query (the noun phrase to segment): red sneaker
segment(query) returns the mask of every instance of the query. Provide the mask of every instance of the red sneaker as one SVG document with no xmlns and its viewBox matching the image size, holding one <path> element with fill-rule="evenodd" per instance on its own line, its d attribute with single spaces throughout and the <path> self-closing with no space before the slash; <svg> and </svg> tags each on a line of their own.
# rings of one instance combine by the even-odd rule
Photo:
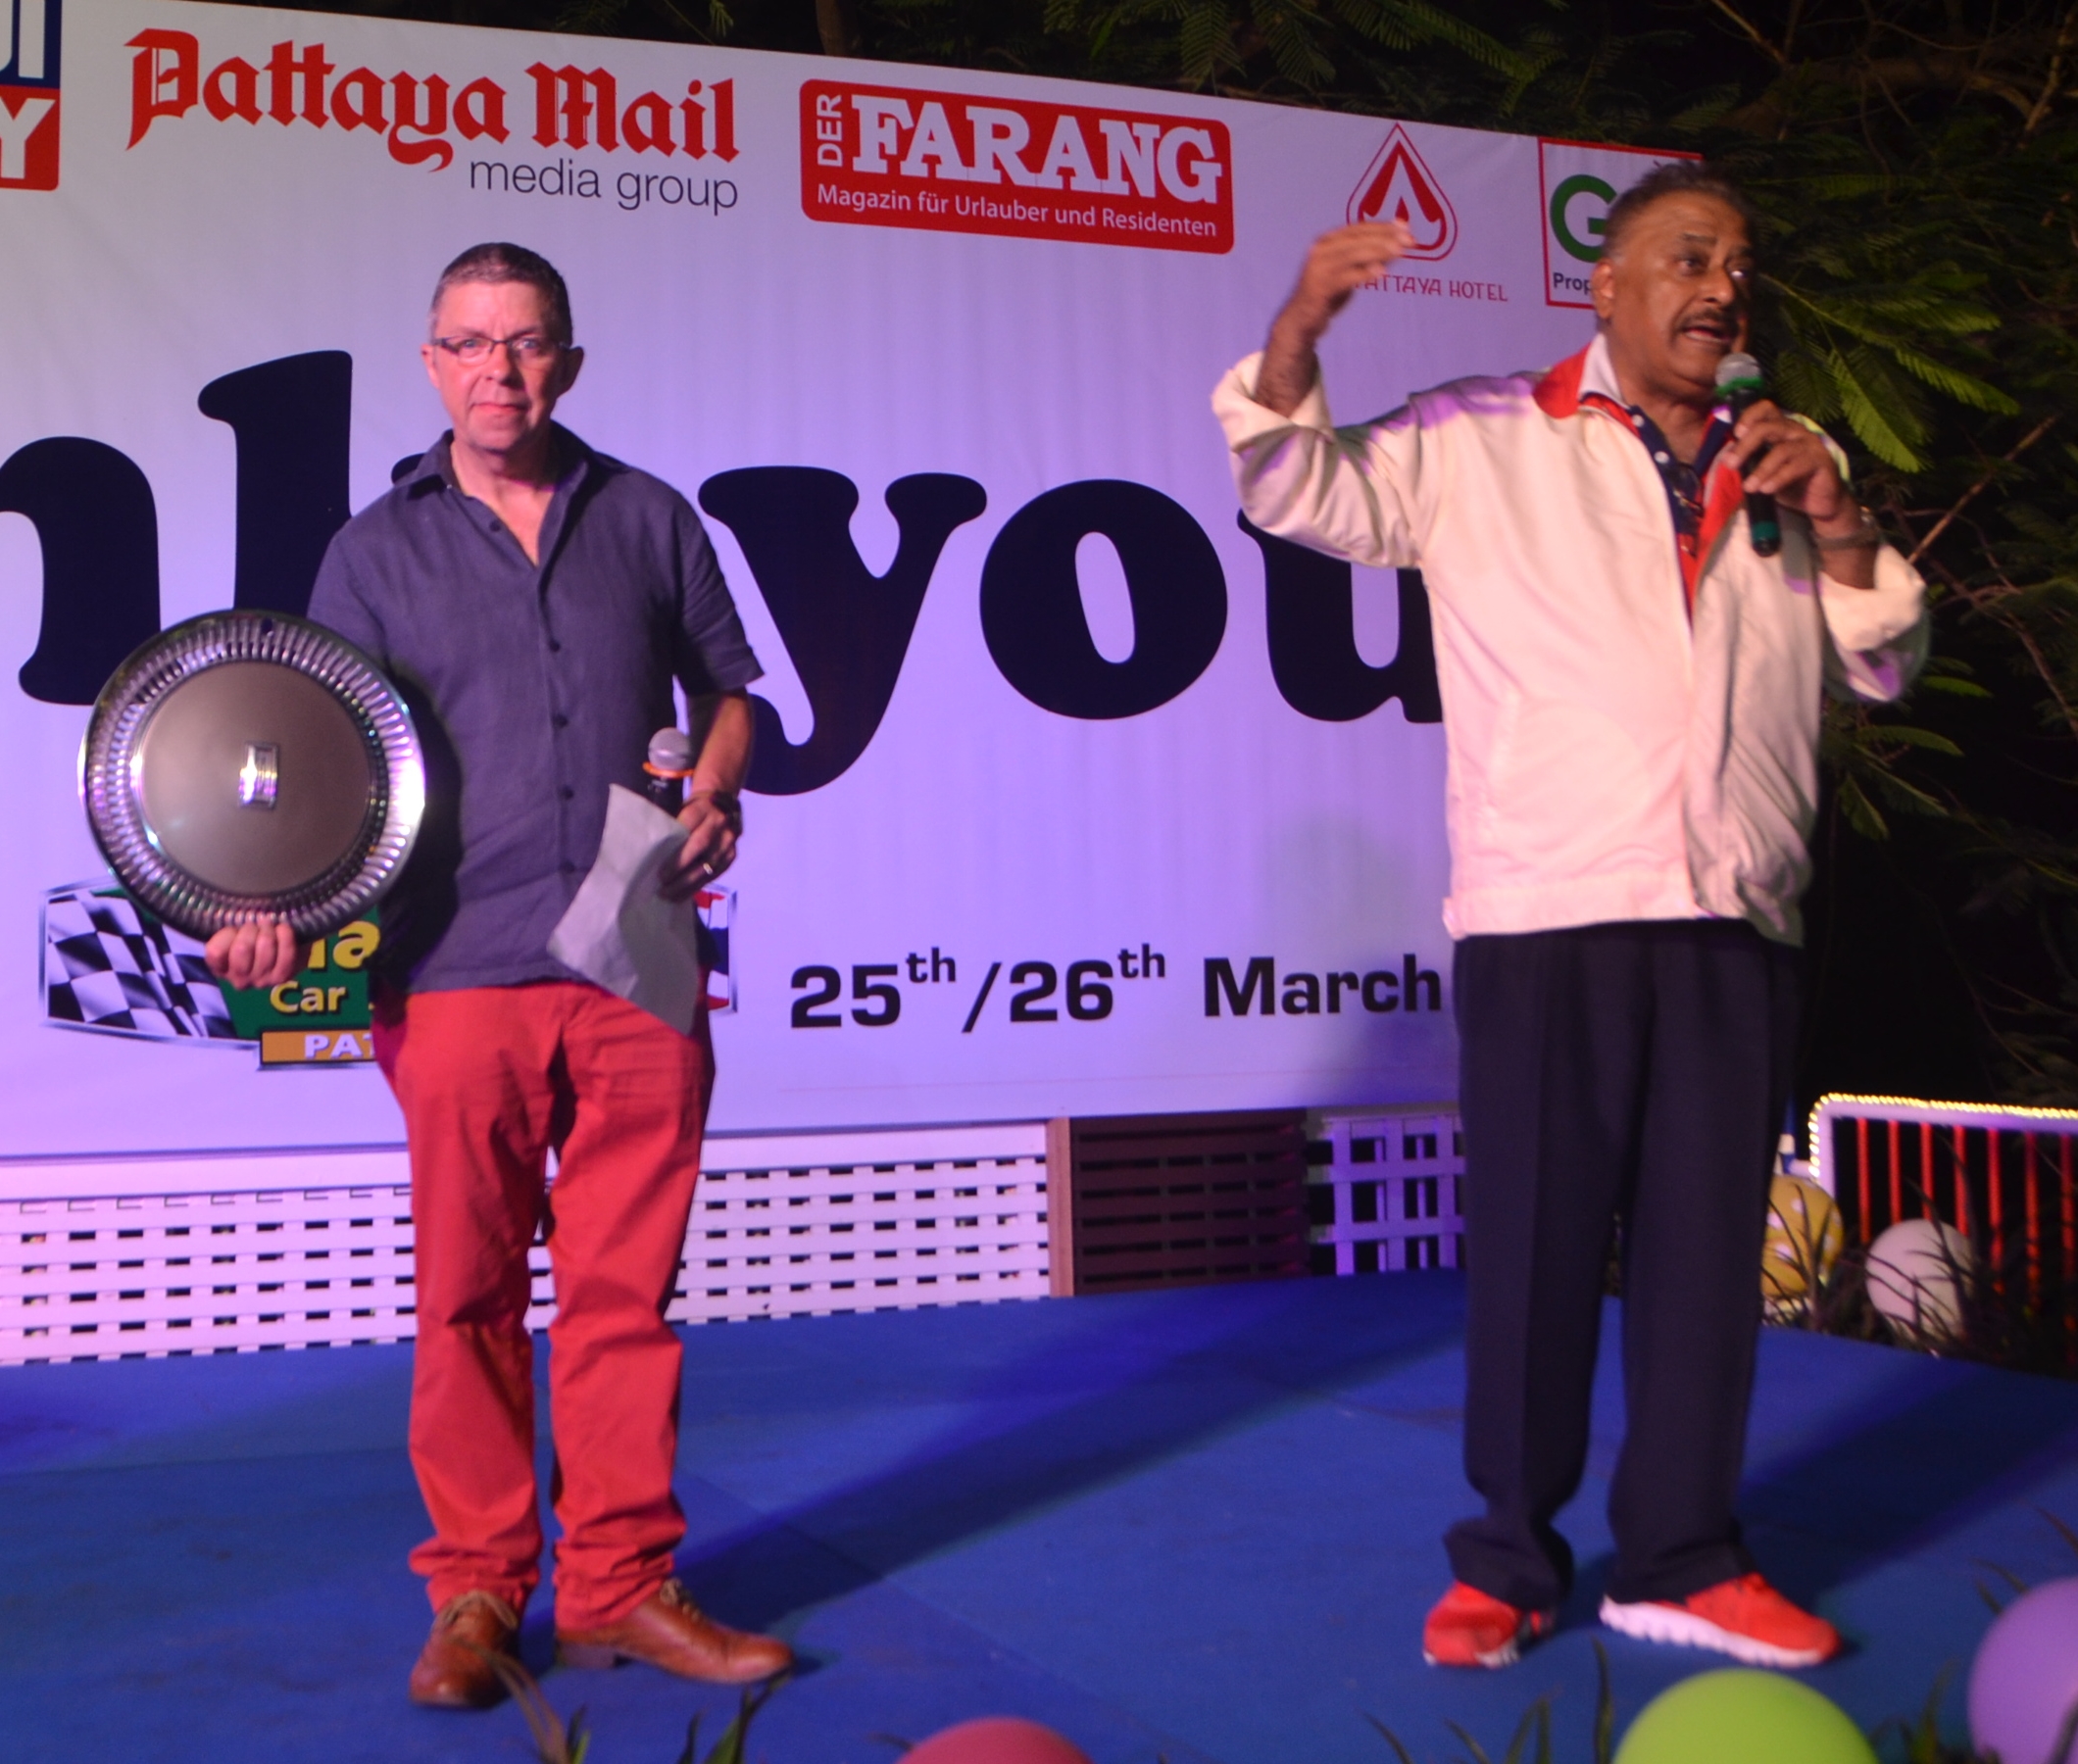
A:
<svg viewBox="0 0 2078 1764">
<path fill-rule="evenodd" d="M 1556 1612 L 1522 1610 L 1458 1581 L 1429 1612 L 1423 1631 L 1423 1659 L 1429 1665 L 1497 1668 L 1515 1663 L 1523 1646 L 1552 1633 Z"/>
<path fill-rule="evenodd" d="M 1621 1603 L 1605 1597 L 1600 1613 L 1602 1623 L 1618 1632 L 1644 1641 L 1699 1647 L 1725 1653 L 1749 1665 L 1780 1668 L 1808 1667 L 1833 1658 L 1842 1648 L 1841 1635 L 1830 1623 L 1796 1606 L 1755 1572 L 1705 1589 L 1682 1601 L 1652 1600 Z"/>
</svg>

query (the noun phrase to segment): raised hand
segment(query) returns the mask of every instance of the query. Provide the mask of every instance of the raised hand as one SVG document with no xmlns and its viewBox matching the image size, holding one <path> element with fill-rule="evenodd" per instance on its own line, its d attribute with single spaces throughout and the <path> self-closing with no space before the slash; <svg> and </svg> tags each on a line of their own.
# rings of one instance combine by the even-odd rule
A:
<svg viewBox="0 0 2078 1764">
<path fill-rule="evenodd" d="M 1286 415 L 1297 409 L 1312 386 L 1317 371 L 1313 348 L 1357 289 L 1379 276 L 1414 245 L 1410 228 L 1398 221 L 1353 223 L 1321 235 L 1310 249 L 1295 289 L 1272 325 L 1255 394 L 1258 402 Z"/>
</svg>

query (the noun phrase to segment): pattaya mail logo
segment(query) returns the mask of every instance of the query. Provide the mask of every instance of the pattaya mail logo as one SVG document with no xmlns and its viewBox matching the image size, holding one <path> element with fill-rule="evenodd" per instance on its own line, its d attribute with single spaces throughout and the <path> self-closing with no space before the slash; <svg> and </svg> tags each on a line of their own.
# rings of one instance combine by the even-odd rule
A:
<svg viewBox="0 0 2078 1764">
<path fill-rule="evenodd" d="M 1437 261 L 1449 255 L 1459 238 L 1459 222 L 1448 197 L 1402 125 L 1395 123 L 1352 193 L 1346 215 L 1351 223 L 1398 221 L 1409 229 L 1414 243 L 1400 261 Z"/>
<path fill-rule="evenodd" d="M 530 139 L 538 148 L 733 162 L 737 157 L 734 82 L 690 80 L 681 94 L 624 93 L 611 71 L 534 63 L 515 91 L 487 75 L 457 85 L 441 75 L 382 74 L 368 67 L 341 68 L 321 42 L 278 41 L 262 64 L 235 55 L 209 65 L 193 32 L 152 27 L 130 39 L 132 101 L 129 146 L 134 149 L 159 122 L 184 119 L 199 107 L 215 122 L 336 128 L 347 136 L 366 129 L 399 163 L 443 171 L 457 160 L 456 137 L 474 155 L 469 166 L 471 188 L 591 197 L 612 193 L 623 209 L 658 198 L 659 175 L 620 172 L 610 193 L 602 189 L 600 169 L 562 157 L 544 165 L 510 163 L 493 155 L 531 121 Z"/>
<path fill-rule="evenodd" d="M 56 190 L 60 174 L 60 47 L 62 0 L 0 0 L 0 189 Z"/>
<path fill-rule="evenodd" d="M 1220 254 L 1233 249 L 1232 158 L 1227 129 L 1215 121 L 1029 100 L 813 80 L 800 88 L 802 209 L 815 220 L 1026 237 Z"/>
</svg>

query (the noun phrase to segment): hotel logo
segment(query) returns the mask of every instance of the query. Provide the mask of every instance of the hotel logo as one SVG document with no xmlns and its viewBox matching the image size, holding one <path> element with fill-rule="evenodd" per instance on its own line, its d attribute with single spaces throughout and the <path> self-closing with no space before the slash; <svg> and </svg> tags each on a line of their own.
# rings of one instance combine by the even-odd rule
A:
<svg viewBox="0 0 2078 1764">
<path fill-rule="evenodd" d="M 1458 240 L 1459 225 L 1455 211 L 1442 187 L 1402 125 L 1395 123 L 1351 195 L 1347 218 L 1352 223 L 1397 221 L 1407 226 L 1414 240 L 1413 248 L 1404 254 L 1404 261 L 1436 261 L 1448 256 Z"/>
</svg>

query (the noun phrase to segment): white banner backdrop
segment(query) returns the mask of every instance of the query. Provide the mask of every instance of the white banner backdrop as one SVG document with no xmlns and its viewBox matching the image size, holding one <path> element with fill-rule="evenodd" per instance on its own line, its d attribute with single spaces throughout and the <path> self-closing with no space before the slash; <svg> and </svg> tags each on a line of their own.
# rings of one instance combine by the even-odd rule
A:
<svg viewBox="0 0 2078 1764">
<path fill-rule="evenodd" d="M 74 793 L 85 702 L 119 657 L 160 625 L 233 603 L 298 607 L 325 536 L 443 426 L 417 355 L 432 279 L 462 247 L 499 237 L 540 249 L 569 276 L 587 370 L 560 416 L 593 445 L 665 476 L 702 506 L 768 678 L 730 936 L 736 1010 L 718 1019 L 717 1129 L 783 1129 L 1443 1098 L 1453 1093 L 1441 737 L 1418 585 L 1256 542 L 1240 528 L 1209 389 L 1262 335 L 1313 234 L 1360 215 L 1407 218 L 1421 249 L 1346 314 L 1326 352 L 1337 413 L 1354 420 L 1453 374 L 1547 365 L 1587 340 L 1575 283 L 1599 203 L 1651 161 L 1569 144 L 1064 81 L 148 0 L 0 0 L 0 224 L 8 244 L 0 320 L 12 357 L 0 420 L 0 1054 L 7 1093 L 0 1155 L 371 1144 L 401 1137 L 381 1080 L 367 1064 L 260 1070 L 251 1044 L 183 1034 L 223 1007 L 148 977 L 121 982 L 126 1016 L 104 1006 L 121 969 L 168 965 L 112 916 L 50 897 L 102 871 Z"/>
</svg>

